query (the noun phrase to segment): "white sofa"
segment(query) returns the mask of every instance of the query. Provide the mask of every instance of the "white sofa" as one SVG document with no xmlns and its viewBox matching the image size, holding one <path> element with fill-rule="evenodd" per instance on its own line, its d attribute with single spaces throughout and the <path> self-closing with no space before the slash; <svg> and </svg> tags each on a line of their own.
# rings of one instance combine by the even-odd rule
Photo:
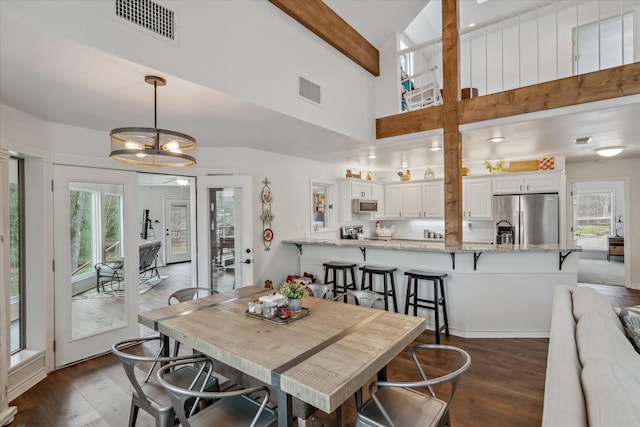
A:
<svg viewBox="0 0 640 427">
<path fill-rule="evenodd" d="M 554 289 L 552 319 L 547 364 L 542 427 L 559 427 L 600 426 L 613 427 L 640 426 L 640 356 L 627 337 L 617 314 L 606 298 L 590 287 L 572 287 L 560 285 Z"/>
</svg>

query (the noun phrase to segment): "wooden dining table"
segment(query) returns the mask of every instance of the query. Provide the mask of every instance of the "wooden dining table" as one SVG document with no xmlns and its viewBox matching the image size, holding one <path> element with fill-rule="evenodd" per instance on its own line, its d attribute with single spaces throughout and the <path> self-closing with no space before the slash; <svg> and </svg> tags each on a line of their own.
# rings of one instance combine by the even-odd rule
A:
<svg viewBox="0 0 640 427">
<path fill-rule="evenodd" d="M 383 376 L 386 365 L 426 329 L 426 319 L 311 297 L 303 298 L 303 307 L 309 310 L 308 315 L 286 324 L 277 324 L 247 315 L 248 302 L 273 291 L 259 287 L 249 286 L 145 312 L 138 315 L 141 324 L 154 329 L 167 338 L 172 338 L 208 356 L 274 387 L 277 392 L 278 427 L 292 426 L 292 396 L 328 413 L 334 412 L 375 375 Z"/>
</svg>

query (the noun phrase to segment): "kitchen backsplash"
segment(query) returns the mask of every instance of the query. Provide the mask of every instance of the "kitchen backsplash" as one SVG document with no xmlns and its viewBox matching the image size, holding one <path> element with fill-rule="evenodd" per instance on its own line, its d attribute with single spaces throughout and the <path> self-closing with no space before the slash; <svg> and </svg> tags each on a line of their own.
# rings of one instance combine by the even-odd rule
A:
<svg viewBox="0 0 640 427">
<path fill-rule="evenodd" d="M 395 224 L 395 231 L 392 238 L 399 239 L 410 239 L 421 240 L 425 238 L 425 229 L 444 236 L 444 221 L 440 220 L 381 220 L 379 225 L 389 228 Z M 463 241 L 471 243 L 488 243 L 493 242 L 495 233 L 495 225 L 493 221 L 463 221 Z M 373 232 L 375 221 L 371 221 L 371 232 Z M 365 237 L 367 235 L 365 229 Z"/>
</svg>

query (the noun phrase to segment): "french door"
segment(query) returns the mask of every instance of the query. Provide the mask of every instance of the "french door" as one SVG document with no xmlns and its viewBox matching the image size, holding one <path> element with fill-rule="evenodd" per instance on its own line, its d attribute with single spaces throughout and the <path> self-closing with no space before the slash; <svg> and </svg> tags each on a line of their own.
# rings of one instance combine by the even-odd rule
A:
<svg viewBox="0 0 640 427">
<path fill-rule="evenodd" d="M 229 290 L 245 286 L 253 285 L 253 249 L 252 232 L 253 228 L 252 211 L 252 176 L 214 176 L 198 177 L 197 182 L 198 287 L 210 287 L 219 291 Z"/>
<path fill-rule="evenodd" d="M 108 351 L 113 342 L 140 334 L 137 319 L 138 293 L 138 235 L 136 198 L 137 180 L 136 173 L 66 166 L 54 166 L 54 190 L 55 334 L 55 365 L 58 367 Z"/>
</svg>

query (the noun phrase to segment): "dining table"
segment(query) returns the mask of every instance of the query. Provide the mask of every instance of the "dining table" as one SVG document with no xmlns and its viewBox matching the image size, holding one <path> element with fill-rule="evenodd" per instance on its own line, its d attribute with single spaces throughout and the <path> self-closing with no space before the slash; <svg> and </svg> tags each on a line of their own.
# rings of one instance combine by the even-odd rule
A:
<svg viewBox="0 0 640 427">
<path fill-rule="evenodd" d="M 337 411 L 345 401 L 358 392 L 373 377 L 384 378 L 386 366 L 426 329 L 426 319 L 335 301 L 311 297 L 303 298 L 303 315 L 293 320 L 266 319 L 248 314 L 248 303 L 275 291 L 255 286 L 248 286 L 140 313 L 138 317 L 140 323 L 157 331 L 167 339 L 172 338 L 197 351 L 272 386 L 277 394 L 278 427 L 291 427 L 293 422 L 292 396 L 327 413 Z"/>
</svg>

